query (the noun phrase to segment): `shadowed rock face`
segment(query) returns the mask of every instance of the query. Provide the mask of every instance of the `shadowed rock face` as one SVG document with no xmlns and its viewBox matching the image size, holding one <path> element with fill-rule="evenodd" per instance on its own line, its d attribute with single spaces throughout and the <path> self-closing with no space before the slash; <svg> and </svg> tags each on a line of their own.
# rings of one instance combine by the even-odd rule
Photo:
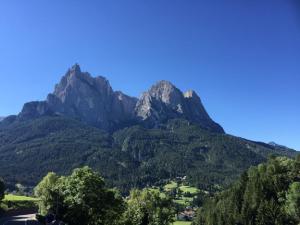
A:
<svg viewBox="0 0 300 225">
<path fill-rule="evenodd" d="M 202 103 L 200 98 L 195 91 L 191 90 L 185 92 L 184 95 L 186 103 L 187 108 L 186 108 L 188 116 L 188 119 L 195 122 L 199 124 L 204 128 L 217 132 L 224 133 L 224 129 L 217 123 L 214 122 L 210 117 L 206 111 Z"/>
<path fill-rule="evenodd" d="M 118 129 L 126 125 L 141 124 L 147 127 L 156 127 L 161 123 L 165 122 L 170 119 L 178 118 L 182 118 L 198 124 L 202 127 L 211 131 L 223 133 L 224 131 L 221 126 L 216 123 L 210 118 L 201 102 L 200 98 L 194 91 L 190 91 L 183 93 L 171 83 L 167 81 L 161 81 L 154 85 L 138 99 L 126 95 L 119 91 L 114 92 L 107 79 L 101 76 L 93 77 L 88 73 L 82 71 L 77 64 L 70 68 L 62 78 L 59 84 L 56 85 L 53 93 L 49 94 L 46 101 L 26 103 L 17 118 L 19 120 L 25 120 L 39 117 L 45 115 L 61 115 L 78 119 L 91 125 L 109 131 Z"/>
</svg>

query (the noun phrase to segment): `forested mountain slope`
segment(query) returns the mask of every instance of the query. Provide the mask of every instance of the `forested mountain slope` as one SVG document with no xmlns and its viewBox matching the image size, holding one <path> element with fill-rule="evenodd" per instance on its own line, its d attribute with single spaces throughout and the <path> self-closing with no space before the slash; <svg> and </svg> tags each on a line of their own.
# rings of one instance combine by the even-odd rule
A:
<svg viewBox="0 0 300 225">
<path fill-rule="evenodd" d="M 174 178 L 185 175 L 190 183 L 204 189 L 213 189 L 218 185 L 223 186 L 229 184 L 248 168 L 266 160 L 269 154 L 274 154 L 292 156 L 296 155 L 296 151 L 277 148 L 266 144 L 252 142 L 244 139 L 221 133 L 214 133 L 203 129 L 199 126 L 188 121 L 179 119 L 170 120 L 156 128 L 149 129 L 138 125 L 122 129 L 112 133 L 108 133 L 79 121 L 61 116 L 44 116 L 39 118 L 10 124 L 0 127 L 0 175 L 11 186 L 18 182 L 28 186 L 34 186 L 47 172 L 52 171 L 62 174 L 67 174 L 74 168 L 87 165 L 101 172 L 111 186 L 117 186 L 123 191 L 127 191 L 133 187 L 141 187 L 162 182 L 166 179 Z"/>
</svg>

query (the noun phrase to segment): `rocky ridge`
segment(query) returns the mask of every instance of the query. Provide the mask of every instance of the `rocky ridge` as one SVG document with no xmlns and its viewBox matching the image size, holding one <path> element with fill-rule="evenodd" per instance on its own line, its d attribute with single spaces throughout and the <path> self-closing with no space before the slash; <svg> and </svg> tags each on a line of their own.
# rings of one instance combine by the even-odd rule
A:
<svg viewBox="0 0 300 225">
<path fill-rule="evenodd" d="M 131 97 L 119 91 L 114 91 L 106 78 L 101 76 L 93 77 L 88 72 L 82 72 L 79 65 L 77 64 L 70 68 L 55 87 L 54 92 L 48 95 L 46 101 L 37 101 L 26 103 L 20 113 L 15 119 L 21 121 L 37 118 L 43 116 L 59 115 L 74 118 L 93 126 L 108 131 L 113 131 L 129 125 L 141 124 L 149 128 L 157 127 L 162 123 L 166 122 L 170 119 L 182 118 L 197 124 L 203 128 L 215 132 L 224 133 L 223 128 L 211 119 L 205 109 L 198 95 L 194 91 L 182 92 L 168 81 L 161 81 L 152 86 L 148 91 L 144 92 L 140 98 Z M 10 117 L 11 122 L 14 118 Z"/>
<path fill-rule="evenodd" d="M 135 112 L 138 118 L 149 126 L 152 127 L 157 127 L 161 123 L 165 122 L 170 119 L 182 118 L 187 120 L 198 124 L 202 127 L 209 130 L 222 133 L 224 132 L 223 128 L 218 124 L 213 121 L 209 116 L 204 107 L 199 96 L 192 90 L 183 93 L 171 83 L 168 81 L 160 81 L 151 87 L 150 90 L 144 93 L 143 94 L 137 103 L 135 110 Z"/>
</svg>

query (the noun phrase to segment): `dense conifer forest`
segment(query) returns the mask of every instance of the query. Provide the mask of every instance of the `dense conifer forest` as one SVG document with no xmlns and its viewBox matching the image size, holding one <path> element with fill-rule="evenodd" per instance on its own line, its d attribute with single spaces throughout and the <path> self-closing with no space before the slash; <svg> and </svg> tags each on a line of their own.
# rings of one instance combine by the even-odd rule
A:
<svg viewBox="0 0 300 225">
<path fill-rule="evenodd" d="M 268 162 L 259 165 L 255 167 L 251 167 L 248 171 L 242 174 L 238 181 L 233 184 L 229 189 L 222 192 L 206 202 L 204 206 L 198 210 L 198 215 L 193 224 L 196 225 L 227 225 L 231 224 L 242 225 L 297 225 L 300 223 L 300 158 L 298 155 L 297 159 L 291 159 L 283 157 L 271 157 Z"/>
</svg>

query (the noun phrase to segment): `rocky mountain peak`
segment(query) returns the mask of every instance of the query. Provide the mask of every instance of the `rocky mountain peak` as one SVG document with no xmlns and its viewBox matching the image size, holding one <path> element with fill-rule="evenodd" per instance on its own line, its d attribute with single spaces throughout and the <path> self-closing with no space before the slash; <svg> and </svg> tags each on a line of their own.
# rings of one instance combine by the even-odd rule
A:
<svg viewBox="0 0 300 225">
<path fill-rule="evenodd" d="M 182 94 L 180 90 L 175 87 L 172 83 L 168 81 L 163 80 L 156 83 L 156 84 L 152 86 L 148 92 L 150 96 L 158 100 L 159 100 L 168 105 L 176 106 L 181 103 L 182 98 Z"/>
<path fill-rule="evenodd" d="M 216 132 L 224 132 L 221 126 L 215 123 L 209 116 L 196 92 L 191 90 L 184 93 L 175 86 L 171 82 L 163 80 L 156 83 L 138 99 L 129 96 L 119 91 L 114 92 L 107 78 L 101 76 L 93 77 L 88 73 L 81 70 L 79 65 L 75 63 L 66 73 L 55 87 L 54 92 L 48 95 L 46 101 L 36 102 L 30 102 L 25 104 L 17 119 L 22 120 L 32 119 L 46 115 L 60 115 L 73 118 L 78 119 L 86 123 L 108 131 L 115 130 L 122 127 L 134 124 L 142 124 L 148 127 L 156 127 L 165 122 L 171 119 L 182 118 L 195 123 L 206 129 Z"/>
<path fill-rule="evenodd" d="M 70 71 L 70 73 L 80 74 L 81 73 L 81 69 L 79 64 L 77 63 L 76 63 L 69 69 Z"/>
<path fill-rule="evenodd" d="M 96 77 L 92 77 L 88 72 L 82 72 L 79 65 L 75 64 L 76 65 L 72 66 L 62 78 L 59 84 L 57 84 L 53 93 L 58 98 L 63 102 L 68 101 L 68 98 L 71 98 L 70 101 L 78 101 L 78 98 L 85 96 L 89 97 L 96 94 L 104 96 L 108 96 L 112 95 L 113 91 L 107 79 L 101 76 Z"/>
<path fill-rule="evenodd" d="M 82 72 L 79 65 L 76 64 L 70 68 L 62 78 L 60 82 L 56 85 L 53 93 L 48 95 L 47 100 L 42 102 L 31 102 L 25 104 L 22 111 L 19 115 L 20 120 L 34 118 L 45 115 L 61 115 L 78 119 L 89 124 L 105 130 L 113 130 L 121 124 L 126 124 L 133 118 L 136 99 L 119 92 L 114 92 L 108 80 L 102 76 L 92 77 L 88 72 Z"/>
<path fill-rule="evenodd" d="M 183 103 L 183 96 L 181 91 L 177 88 L 169 81 L 162 80 L 153 85 L 148 91 L 144 92 L 137 103 L 135 110 L 137 118 L 143 122 L 148 126 L 153 127 L 157 126 L 169 118 L 169 119 L 178 117 L 177 114 L 182 114 L 184 106 Z"/>
<path fill-rule="evenodd" d="M 175 85 L 173 85 L 170 81 L 162 80 L 160 81 L 159 81 L 150 88 L 150 91 L 154 91 L 152 92 L 158 91 L 162 91 L 160 92 L 172 90 L 176 89 Z"/>
<path fill-rule="evenodd" d="M 191 90 L 184 93 L 182 92 L 174 85 L 171 82 L 163 80 L 164 81 L 160 81 L 151 87 L 149 91 L 145 92 L 141 97 L 138 102 L 135 109 L 137 117 L 144 123 L 148 126 L 155 127 L 169 119 L 180 118 L 186 119 L 196 123 L 203 127 L 203 128 L 222 133 L 224 132 L 220 125 L 216 124 L 209 116 L 206 111 L 202 103 L 200 98 L 195 91 Z"/>
</svg>

